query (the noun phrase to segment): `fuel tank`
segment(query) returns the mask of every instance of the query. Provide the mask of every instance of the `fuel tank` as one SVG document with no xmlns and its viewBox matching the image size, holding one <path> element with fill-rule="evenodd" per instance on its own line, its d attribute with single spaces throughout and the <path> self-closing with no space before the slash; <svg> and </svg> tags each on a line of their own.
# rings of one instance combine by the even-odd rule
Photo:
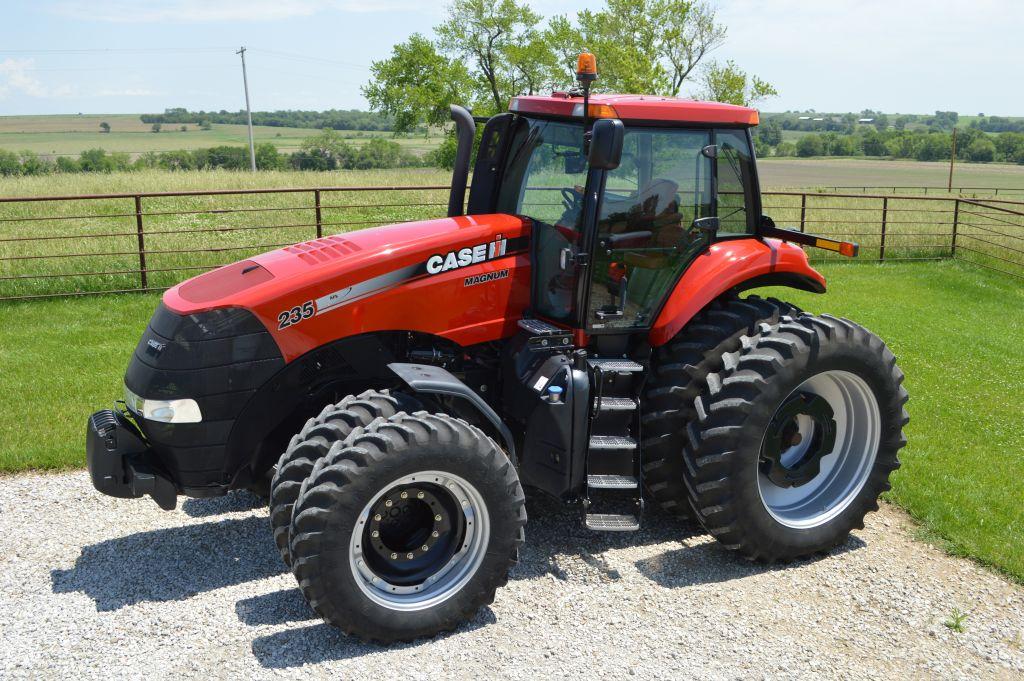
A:
<svg viewBox="0 0 1024 681">
<path fill-rule="evenodd" d="M 529 303 L 530 279 L 529 243 L 531 223 L 527 219 L 505 214 L 489 214 L 404 223 L 335 235 L 292 245 L 211 271 L 172 287 L 164 295 L 164 306 L 178 314 L 191 314 L 229 307 L 247 308 L 270 331 L 286 362 L 330 341 L 358 334 L 379 331 L 408 331 L 429 333 L 466 345 L 500 339 L 516 334 L 516 323 Z"/>
</svg>

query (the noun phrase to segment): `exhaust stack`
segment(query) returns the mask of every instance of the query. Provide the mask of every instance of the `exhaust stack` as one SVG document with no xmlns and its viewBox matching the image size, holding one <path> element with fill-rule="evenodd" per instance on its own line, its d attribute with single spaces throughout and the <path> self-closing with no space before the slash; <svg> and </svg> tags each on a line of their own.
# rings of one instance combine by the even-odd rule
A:
<svg viewBox="0 0 1024 681">
<path fill-rule="evenodd" d="M 468 179 L 470 158 L 475 135 L 475 123 L 471 114 L 465 108 L 458 105 L 450 105 L 452 119 L 456 124 L 456 130 L 458 142 L 455 162 L 453 169 L 452 181 L 448 209 L 448 216 L 453 217 L 465 214 L 465 195 Z"/>
</svg>

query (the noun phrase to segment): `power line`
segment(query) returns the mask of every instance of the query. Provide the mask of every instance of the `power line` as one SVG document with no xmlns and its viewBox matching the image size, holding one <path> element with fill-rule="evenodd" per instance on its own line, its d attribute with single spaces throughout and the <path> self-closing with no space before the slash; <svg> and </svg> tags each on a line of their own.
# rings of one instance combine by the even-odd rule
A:
<svg viewBox="0 0 1024 681">
<path fill-rule="evenodd" d="M 230 47 L 196 47 L 194 48 L 80 48 L 58 49 L 6 49 L 0 50 L 0 54 L 82 54 L 105 53 L 184 53 L 205 52 L 221 52 L 234 49 Z"/>
<path fill-rule="evenodd" d="M 369 64 L 361 64 L 318 57 L 287 52 L 262 48 L 249 48 L 253 51 L 280 58 L 300 61 L 315 62 L 361 69 L 369 68 Z"/>
</svg>

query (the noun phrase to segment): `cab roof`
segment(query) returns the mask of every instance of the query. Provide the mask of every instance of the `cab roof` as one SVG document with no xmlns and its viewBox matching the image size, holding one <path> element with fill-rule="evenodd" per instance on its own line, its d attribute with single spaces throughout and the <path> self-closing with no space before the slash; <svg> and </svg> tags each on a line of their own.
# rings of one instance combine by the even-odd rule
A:
<svg viewBox="0 0 1024 681">
<path fill-rule="evenodd" d="M 760 119 L 756 109 L 728 104 L 662 96 L 618 94 L 593 94 L 590 98 L 590 113 L 592 118 L 617 118 L 625 120 L 660 121 L 683 123 L 726 124 L 731 125 L 756 126 Z M 563 92 L 555 92 L 548 96 L 519 96 L 512 99 L 509 108 L 512 112 L 564 117 L 582 117 L 583 97 Z"/>
</svg>

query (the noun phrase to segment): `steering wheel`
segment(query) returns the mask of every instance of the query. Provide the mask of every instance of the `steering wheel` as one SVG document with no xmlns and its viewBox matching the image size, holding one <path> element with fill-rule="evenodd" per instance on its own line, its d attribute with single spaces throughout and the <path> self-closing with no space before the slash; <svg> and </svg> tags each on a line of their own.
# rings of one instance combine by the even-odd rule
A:
<svg viewBox="0 0 1024 681">
<path fill-rule="evenodd" d="M 573 211 L 578 209 L 581 198 L 581 194 L 573 188 L 566 188 L 561 188 L 560 192 L 563 199 L 563 204 L 567 210 Z"/>
</svg>

